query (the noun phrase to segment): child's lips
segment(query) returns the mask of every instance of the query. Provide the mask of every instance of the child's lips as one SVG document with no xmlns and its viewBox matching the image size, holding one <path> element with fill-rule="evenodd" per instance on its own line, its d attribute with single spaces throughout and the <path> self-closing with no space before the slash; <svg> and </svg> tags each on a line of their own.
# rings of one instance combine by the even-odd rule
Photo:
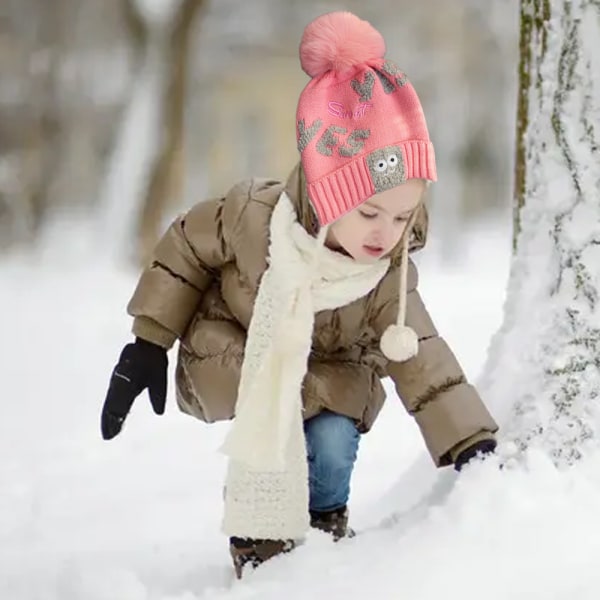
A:
<svg viewBox="0 0 600 600">
<path fill-rule="evenodd" d="M 383 252 L 383 248 L 378 246 L 364 245 L 363 244 L 363 249 L 364 249 L 366 253 L 372 256 L 378 256 L 382 254 Z"/>
</svg>

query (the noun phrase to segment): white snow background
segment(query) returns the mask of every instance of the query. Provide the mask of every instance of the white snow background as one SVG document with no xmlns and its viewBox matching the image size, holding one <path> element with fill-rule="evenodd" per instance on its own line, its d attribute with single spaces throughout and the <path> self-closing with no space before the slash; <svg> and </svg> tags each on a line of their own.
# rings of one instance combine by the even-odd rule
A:
<svg viewBox="0 0 600 600">
<path fill-rule="evenodd" d="M 100 439 L 99 416 L 108 378 L 122 345 L 131 339 L 125 307 L 139 273 L 115 268 L 108 257 L 109 239 L 99 248 L 93 231 L 79 223 L 61 224 L 37 250 L 5 256 L 0 263 L 1 396 L 0 409 L 0 600 L 192 600 L 208 598 L 372 598 L 418 600 L 596 600 L 600 595 L 600 534 L 600 458 L 592 455 L 562 473 L 542 454 L 532 450 L 521 465 L 510 461 L 500 470 L 498 457 L 468 467 L 456 478 L 452 469 L 434 470 L 419 433 L 390 388 L 388 402 L 372 432 L 363 438 L 353 482 L 350 523 L 360 532 L 356 538 L 333 544 L 325 534 L 311 531 L 304 545 L 288 555 L 276 558 L 238 582 L 233 579 L 225 535 L 220 532 L 222 484 L 225 462 L 218 449 L 228 424 L 207 425 L 177 412 L 171 376 L 167 412 L 160 418 L 152 413 L 145 393 L 136 402 L 122 434 L 108 443 Z M 500 327 L 510 258 L 509 217 L 504 222 L 485 225 L 464 236 L 460 261 L 453 263 L 440 258 L 434 238 L 418 260 L 421 271 L 421 291 L 438 327 L 459 358 L 471 380 L 480 380 L 491 335 Z M 510 383 L 495 376 L 493 396 L 500 399 Z M 501 455 L 511 454 L 504 444 Z"/>
</svg>

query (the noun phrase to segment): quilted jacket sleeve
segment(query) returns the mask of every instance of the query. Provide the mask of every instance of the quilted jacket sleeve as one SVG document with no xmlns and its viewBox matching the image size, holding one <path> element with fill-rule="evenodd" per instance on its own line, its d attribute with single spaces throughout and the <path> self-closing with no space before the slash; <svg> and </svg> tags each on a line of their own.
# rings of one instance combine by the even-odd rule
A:
<svg viewBox="0 0 600 600">
<path fill-rule="evenodd" d="M 437 466 L 452 464 L 460 451 L 479 440 L 493 437 L 498 428 L 474 387 L 468 382 L 462 369 L 450 347 L 438 333 L 417 289 L 418 276 L 416 268 L 411 260 L 409 269 L 406 324 L 415 330 L 419 339 L 419 350 L 417 355 L 408 361 L 400 363 L 389 361 L 387 370 L 406 409 L 416 420 L 428 449 Z M 377 330 L 381 334 L 396 318 L 398 303 L 397 294 L 391 294 L 378 316 Z"/>
<path fill-rule="evenodd" d="M 127 307 L 128 313 L 134 317 L 132 330 L 135 335 L 168 348 L 184 333 L 205 291 L 223 266 L 233 260 L 232 239 L 236 234 L 236 228 L 247 201 L 247 195 L 235 187 L 226 197 L 200 202 L 173 222 L 157 244 L 150 263 L 144 270 Z"/>
</svg>

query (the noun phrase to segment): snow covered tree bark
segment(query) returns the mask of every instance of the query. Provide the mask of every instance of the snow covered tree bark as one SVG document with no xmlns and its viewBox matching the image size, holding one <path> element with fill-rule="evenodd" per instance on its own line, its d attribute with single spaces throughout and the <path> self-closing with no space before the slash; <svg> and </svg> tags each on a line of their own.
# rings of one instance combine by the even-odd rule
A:
<svg viewBox="0 0 600 600">
<path fill-rule="evenodd" d="M 600 446 L 600 149 L 600 54 L 597 47 L 600 36 L 600 0 L 521 0 L 521 53 L 516 175 L 516 251 L 512 265 L 503 327 L 493 342 L 484 382 L 508 438 L 514 440 L 520 450 L 533 446 L 544 448 L 557 464 L 569 464 L 583 456 L 587 448 Z"/>
</svg>

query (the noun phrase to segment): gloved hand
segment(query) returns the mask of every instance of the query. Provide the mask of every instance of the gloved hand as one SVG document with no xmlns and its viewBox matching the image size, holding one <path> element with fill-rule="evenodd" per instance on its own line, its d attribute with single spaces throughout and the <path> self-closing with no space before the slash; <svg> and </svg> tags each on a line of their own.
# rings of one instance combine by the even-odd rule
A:
<svg viewBox="0 0 600 600">
<path fill-rule="evenodd" d="M 102 409 L 101 420 L 102 437 L 106 440 L 112 439 L 119 433 L 132 405 L 134 400 L 144 389 L 148 388 L 151 405 L 156 414 L 163 414 L 165 409 L 167 385 L 167 373 L 168 361 L 166 349 L 140 338 L 136 338 L 135 343 L 129 343 L 123 348 L 119 360 L 112 373 L 105 401 Z"/>
<path fill-rule="evenodd" d="M 483 456 L 494 452 L 497 445 L 496 439 L 484 439 L 486 440 L 481 440 L 475 443 L 464 450 L 456 457 L 454 465 L 455 470 L 460 472 L 463 466 L 477 456 Z"/>
</svg>

